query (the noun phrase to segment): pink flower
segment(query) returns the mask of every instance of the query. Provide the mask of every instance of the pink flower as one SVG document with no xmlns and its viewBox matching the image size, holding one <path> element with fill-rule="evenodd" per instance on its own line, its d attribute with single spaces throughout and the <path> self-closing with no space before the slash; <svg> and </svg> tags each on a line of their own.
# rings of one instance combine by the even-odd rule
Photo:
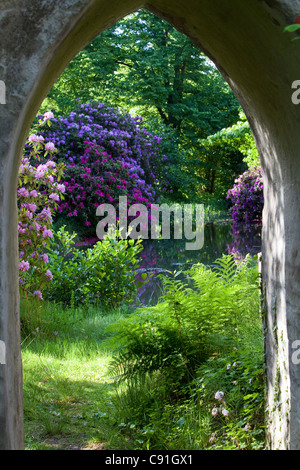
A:
<svg viewBox="0 0 300 470">
<path fill-rule="evenodd" d="M 46 263 L 48 263 L 49 259 L 48 255 L 46 254 L 42 254 L 41 256 L 42 260 Z"/>
<path fill-rule="evenodd" d="M 215 395 L 215 399 L 218 400 L 222 400 L 224 397 L 224 392 L 220 391 L 217 391 Z"/>
<path fill-rule="evenodd" d="M 38 136 L 34 134 L 31 134 L 28 139 L 29 142 L 40 142 L 44 140 L 43 136 Z"/>
<path fill-rule="evenodd" d="M 19 269 L 23 271 L 28 271 L 30 266 L 28 261 L 25 261 L 23 260 L 19 262 Z"/>
<path fill-rule="evenodd" d="M 44 208 L 41 213 L 41 215 L 43 219 L 47 219 L 48 221 L 48 222 L 52 223 L 52 219 L 51 210 L 48 208 Z"/>
<path fill-rule="evenodd" d="M 26 215 L 30 220 L 34 217 L 33 216 L 32 212 L 28 211 L 26 211 Z"/>
<path fill-rule="evenodd" d="M 46 238 L 46 237 L 53 238 L 53 234 L 51 230 L 47 229 L 44 229 L 43 232 L 43 237 Z"/>
<path fill-rule="evenodd" d="M 55 201 L 60 201 L 60 200 L 59 196 L 55 193 L 53 193 L 49 195 L 49 198 Z"/>
<path fill-rule="evenodd" d="M 47 275 L 50 279 L 51 281 L 53 278 L 53 276 L 50 270 L 48 269 L 45 274 L 46 274 L 46 277 Z"/>
<path fill-rule="evenodd" d="M 28 205 L 29 209 L 33 212 L 35 212 L 37 208 L 37 205 L 33 203 L 29 203 Z"/>
<path fill-rule="evenodd" d="M 19 190 L 18 188 L 18 192 L 17 190 L 19 196 L 27 197 L 29 196 L 29 192 L 24 188 L 20 188 Z"/>
<path fill-rule="evenodd" d="M 34 221 L 35 227 L 38 232 L 40 231 L 41 227 L 40 223 L 39 225 L 36 221 Z"/>
<path fill-rule="evenodd" d="M 38 179 L 42 178 L 47 170 L 47 169 L 46 165 L 39 165 L 36 170 L 35 177 L 37 179 Z"/>
<path fill-rule="evenodd" d="M 30 196 L 35 197 L 37 197 L 38 194 L 36 190 L 32 190 L 30 193 Z"/>
<path fill-rule="evenodd" d="M 55 146 L 53 142 L 47 142 L 45 146 L 45 150 L 47 151 L 51 151 L 55 149 Z"/>
<path fill-rule="evenodd" d="M 33 295 L 37 295 L 42 301 L 43 299 L 42 294 L 40 290 L 37 290 L 33 292 Z"/>
<path fill-rule="evenodd" d="M 44 120 L 48 120 L 54 118 L 54 114 L 50 111 L 45 113 L 44 114 Z"/>
</svg>

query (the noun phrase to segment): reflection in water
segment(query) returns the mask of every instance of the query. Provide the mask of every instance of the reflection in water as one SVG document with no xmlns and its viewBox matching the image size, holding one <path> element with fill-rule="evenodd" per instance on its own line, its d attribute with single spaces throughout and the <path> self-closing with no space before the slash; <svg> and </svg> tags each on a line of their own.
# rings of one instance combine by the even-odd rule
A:
<svg viewBox="0 0 300 470">
<path fill-rule="evenodd" d="M 162 274 L 168 275 L 167 271 L 187 271 L 193 264 L 202 263 L 208 266 L 213 265 L 218 258 L 225 254 L 233 254 L 236 260 L 244 257 L 248 252 L 252 256 L 261 251 L 261 225 L 246 228 L 227 222 L 211 223 L 205 224 L 204 241 L 204 245 L 202 249 L 197 251 L 189 251 L 185 250 L 185 240 L 150 240 L 143 243 L 144 248 L 140 255 L 141 259 L 140 267 L 138 271 L 137 282 L 140 283 L 142 273 L 148 272 L 148 282 L 138 288 L 138 294 L 135 305 L 147 305 L 156 303 L 162 291 L 162 283 L 159 275 Z"/>
</svg>

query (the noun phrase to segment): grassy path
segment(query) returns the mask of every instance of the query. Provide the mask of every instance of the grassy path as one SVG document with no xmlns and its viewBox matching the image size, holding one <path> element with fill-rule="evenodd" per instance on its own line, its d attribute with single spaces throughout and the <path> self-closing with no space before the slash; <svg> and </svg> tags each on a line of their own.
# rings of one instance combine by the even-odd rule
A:
<svg viewBox="0 0 300 470">
<path fill-rule="evenodd" d="M 117 312 L 102 317 L 95 309 L 87 315 L 80 311 L 64 312 L 58 317 L 59 309 L 52 306 L 52 311 L 44 308 L 35 324 L 30 333 L 27 325 L 27 335 L 23 342 L 24 409 L 25 443 L 26 450 L 51 449 L 111 449 L 126 448 L 126 443 L 120 434 L 116 420 L 113 403 L 114 385 L 108 378 L 107 369 L 111 354 L 102 348 L 106 326 L 120 318 L 121 313 Z"/>
</svg>

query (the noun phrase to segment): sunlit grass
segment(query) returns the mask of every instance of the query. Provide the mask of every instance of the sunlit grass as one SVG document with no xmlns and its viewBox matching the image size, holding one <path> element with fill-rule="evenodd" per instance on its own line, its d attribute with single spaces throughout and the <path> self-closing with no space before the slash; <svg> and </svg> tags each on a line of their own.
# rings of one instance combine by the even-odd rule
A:
<svg viewBox="0 0 300 470">
<path fill-rule="evenodd" d="M 33 314 L 29 324 L 26 320 L 26 312 L 30 304 L 22 302 L 22 312 L 23 328 L 27 330 L 23 335 L 22 353 L 23 361 L 25 446 L 28 450 L 66 448 L 110 448 L 110 440 L 118 447 L 117 429 L 114 425 L 115 418 L 111 397 L 114 387 L 107 375 L 107 366 L 112 357 L 110 352 L 101 347 L 101 342 L 105 334 L 105 328 L 123 315 L 121 311 L 113 311 L 104 315 L 97 309 L 92 309 L 88 312 L 78 309 L 68 318 L 71 311 L 64 310 L 59 306 L 43 304 L 34 306 L 39 311 L 39 315 Z M 29 309 L 32 314 L 33 305 Z"/>
</svg>

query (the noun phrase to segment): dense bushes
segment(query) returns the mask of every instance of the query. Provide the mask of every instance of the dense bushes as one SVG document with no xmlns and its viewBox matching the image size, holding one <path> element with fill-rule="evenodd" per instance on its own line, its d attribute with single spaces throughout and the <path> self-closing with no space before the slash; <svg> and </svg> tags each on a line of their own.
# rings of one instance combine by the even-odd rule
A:
<svg viewBox="0 0 300 470">
<path fill-rule="evenodd" d="M 91 103 L 84 105 L 80 105 L 76 111 L 70 113 L 67 118 L 60 117 L 54 120 L 51 129 L 44 130 L 43 136 L 46 141 L 53 141 L 58 150 L 57 161 L 63 161 L 66 165 L 64 177 L 67 183 L 66 198 L 59 210 L 62 216 L 76 219 L 79 227 L 83 222 L 88 227 L 99 203 L 118 203 L 118 195 L 127 195 L 130 203 L 138 203 L 149 204 L 158 198 L 159 193 L 165 191 L 168 186 L 166 175 L 162 173 L 167 157 L 160 154 L 159 144 L 161 139 L 147 131 L 141 124 L 141 118 L 134 118 L 102 103 Z"/>
<path fill-rule="evenodd" d="M 107 237 L 104 241 L 100 241 L 85 251 L 76 249 L 74 240 L 76 234 L 70 235 L 63 226 L 55 235 L 52 241 L 49 256 L 49 264 L 53 277 L 52 281 L 45 292 L 45 299 L 67 305 L 76 305 L 80 303 L 91 304 L 98 302 L 103 307 L 117 307 L 123 303 L 132 301 L 136 293 L 136 278 L 134 270 L 138 262 L 137 255 L 142 249 L 141 242 L 132 240 L 118 240 Z"/>
<path fill-rule="evenodd" d="M 66 200 L 59 205 L 57 211 L 64 219 L 69 218 L 75 219 L 78 226 L 84 228 L 87 234 L 90 226 L 95 234 L 95 228 L 99 220 L 96 217 L 96 210 L 99 205 L 103 203 L 108 203 L 112 204 L 117 208 L 119 201 L 119 196 L 126 194 L 129 206 L 138 203 L 146 205 L 153 201 L 153 195 L 150 187 L 145 185 L 145 181 L 139 179 L 137 175 L 129 172 L 129 165 L 122 163 L 119 159 L 114 159 L 95 144 L 91 142 L 86 142 L 86 147 L 80 164 L 73 163 L 66 166 L 64 174 L 64 181 L 66 188 Z"/>
<path fill-rule="evenodd" d="M 224 356 L 215 356 L 210 359 L 198 369 L 196 378 L 194 382 L 194 390 L 203 407 L 207 410 L 212 418 L 212 425 L 213 431 L 210 436 L 209 443 L 213 449 L 232 450 L 257 450 L 263 448 L 264 444 L 264 392 L 265 388 L 262 339 L 262 335 L 257 332 L 252 337 L 252 348 L 243 349 L 243 345 Z M 256 338 L 260 338 L 259 343 Z"/>
</svg>

